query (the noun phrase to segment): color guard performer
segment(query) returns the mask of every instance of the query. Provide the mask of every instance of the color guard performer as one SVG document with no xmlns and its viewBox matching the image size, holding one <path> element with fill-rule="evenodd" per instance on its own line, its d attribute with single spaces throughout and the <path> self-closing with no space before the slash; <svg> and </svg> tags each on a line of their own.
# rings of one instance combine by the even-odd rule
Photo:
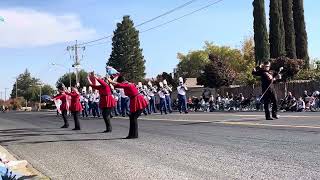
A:
<svg viewBox="0 0 320 180">
<path fill-rule="evenodd" d="M 64 92 L 71 97 L 71 99 L 70 110 L 74 118 L 75 128 L 71 130 L 81 130 L 79 119 L 80 113 L 82 111 L 82 107 L 80 101 L 80 94 L 77 88 L 73 87 L 71 90 L 71 92 Z"/>
<path fill-rule="evenodd" d="M 101 84 L 99 86 L 92 84 L 89 85 L 94 89 L 98 90 L 100 95 L 100 99 L 99 106 L 102 111 L 102 115 L 105 122 L 106 128 L 107 129 L 103 132 L 105 133 L 109 133 L 112 132 L 112 126 L 110 121 L 111 115 L 113 109 L 116 105 L 116 102 L 114 98 L 113 97 L 112 90 L 109 83 L 107 83 L 102 79 L 99 78 L 95 76 L 94 72 L 92 72 L 89 77 L 90 81 L 95 80 Z"/>
<path fill-rule="evenodd" d="M 109 77 L 109 82 L 114 85 L 115 88 L 123 88 L 125 93 L 130 99 L 130 125 L 129 134 L 126 139 L 131 139 L 138 138 L 138 122 L 137 120 L 143 111 L 148 105 L 148 103 L 143 96 L 139 93 L 137 88 L 136 88 L 135 84 L 127 82 L 123 76 L 119 75 L 114 81 L 110 78 Z"/>
<path fill-rule="evenodd" d="M 68 118 L 68 109 L 67 100 L 68 98 L 66 92 L 65 94 L 65 89 L 64 85 L 59 85 L 58 89 L 59 93 L 59 94 L 53 97 L 52 100 L 60 100 L 61 102 L 60 108 L 63 120 L 64 120 L 64 125 L 60 128 L 67 128 L 69 127 Z"/>
</svg>

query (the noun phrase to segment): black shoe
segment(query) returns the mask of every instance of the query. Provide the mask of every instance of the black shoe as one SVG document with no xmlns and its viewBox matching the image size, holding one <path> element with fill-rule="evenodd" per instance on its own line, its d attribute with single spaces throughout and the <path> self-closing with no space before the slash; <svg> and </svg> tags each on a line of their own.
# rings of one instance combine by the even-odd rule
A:
<svg viewBox="0 0 320 180">
<path fill-rule="evenodd" d="M 71 129 L 74 130 L 81 130 L 81 128 L 73 128 L 75 129 Z"/>
<path fill-rule="evenodd" d="M 185 110 L 185 114 L 188 114 L 190 112 L 186 111 Z"/>
<path fill-rule="evenodd" d="M 111 133 L 113 131 L 111 130 L 107 130 L 103 131 L 103 133 Z"/>
<path fill-rule="evenodd" d="M 272 118 L 266 118 L 266 120 L 275 120 Z"/>
<path fill-rule="evenodd" d="M 122 117 L 126 117 L 126 115 L 122 115 Z"/>
<path fill-rule="evenodd" d="M 274 119 L 279 119 L 279 116 L 277 115 L 271 117 Z"/>
<path fill-rule="evenodd" d="M 68 125 L 64 125 L 60 128 L 68 128 L 70 126 Z"/>
<path fill-rule="evenodd" d="M 124 139 L 135 139 L 139 137 L 129 136 L 128 136 Z"/>
</svg>

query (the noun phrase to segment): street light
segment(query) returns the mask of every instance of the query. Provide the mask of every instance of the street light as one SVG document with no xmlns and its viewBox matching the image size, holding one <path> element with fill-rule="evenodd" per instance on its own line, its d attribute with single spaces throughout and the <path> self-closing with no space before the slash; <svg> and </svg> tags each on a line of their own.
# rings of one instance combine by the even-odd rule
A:
<svg viewBox="0 0 320 180">
<path fill-rule="evenodd" d="M 68 69 L 69 75 L 69 87 L 71 87 L 71 72 L 70 68 L 68 68 L 65 66 L 61 64 L 53 63 L 50 64 L 53 66 L 58 66 L 66 69 L 67 71 Z"/>
<path fill-rule="evenodd" d="M 44 84 L 40 83 L 38 84 L 36 84 L 40 87 L 40 91 L 39 102 L 39 110 L 41 110 L 41 101 L 42 89 L 42 85 Z"/>
</svg>

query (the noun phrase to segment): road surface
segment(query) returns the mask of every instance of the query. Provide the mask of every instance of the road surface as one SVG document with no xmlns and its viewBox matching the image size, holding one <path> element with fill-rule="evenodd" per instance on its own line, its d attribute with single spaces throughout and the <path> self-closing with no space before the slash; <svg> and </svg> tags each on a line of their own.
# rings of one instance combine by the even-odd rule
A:
<svg viewBox="0 0 320 180">
<path fill-rule="evenodd" d="M 94 180 L 113 179 L 165 179 L 291 179 L 320 179 L 320 113 L 281 113 L 281 120 L 271 121 L 265 121 L 262 113 L 193 113 L 186 115 L 182 114 L 143 116 L 139 122 L 139 139 L 131 140 L 122 139 L 127 136 L 129 122 L 127 118 L 112 118 L 113 132 L 110 134 L 103 134 L 104 126 L 103 119 L 81 119 L 82 130 L 78 132 L 70 131 L 74 127 L 70 117 L 71 129 L 59 129 L 63 121 L 50 112 L 12 112 L 0 114 L 0 144 L 20 158 L 28 161 L 37 169 L 53 179 L 62 180 L 69 180 L 90 179 Z"/>
</svg>

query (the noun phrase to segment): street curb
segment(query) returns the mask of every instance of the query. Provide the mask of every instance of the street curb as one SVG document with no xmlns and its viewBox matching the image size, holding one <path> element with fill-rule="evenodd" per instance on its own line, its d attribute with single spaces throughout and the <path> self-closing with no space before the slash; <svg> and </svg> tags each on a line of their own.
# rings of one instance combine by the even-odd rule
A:
<svg viewBox="0 0 320 180">
<path fill-rule="evenodd" d="M 26 176 L 30 176 L 29 180 L 30 179 L 35 180 L 50 180 L 50 178 L 44 175 L 39 171 L 37 170 L 28 162 L 28 164 L 27 166 L 23 168 L 15 169 L 13 171 L 23 175 Z M 0 144 L 0 152 L 6 155 L 6 159 L 11 161 L 15 161 L 21 159 L 18 156 L 12 153 L 11 153 L 6 149 L 2 146 Z"/>
</svg>

